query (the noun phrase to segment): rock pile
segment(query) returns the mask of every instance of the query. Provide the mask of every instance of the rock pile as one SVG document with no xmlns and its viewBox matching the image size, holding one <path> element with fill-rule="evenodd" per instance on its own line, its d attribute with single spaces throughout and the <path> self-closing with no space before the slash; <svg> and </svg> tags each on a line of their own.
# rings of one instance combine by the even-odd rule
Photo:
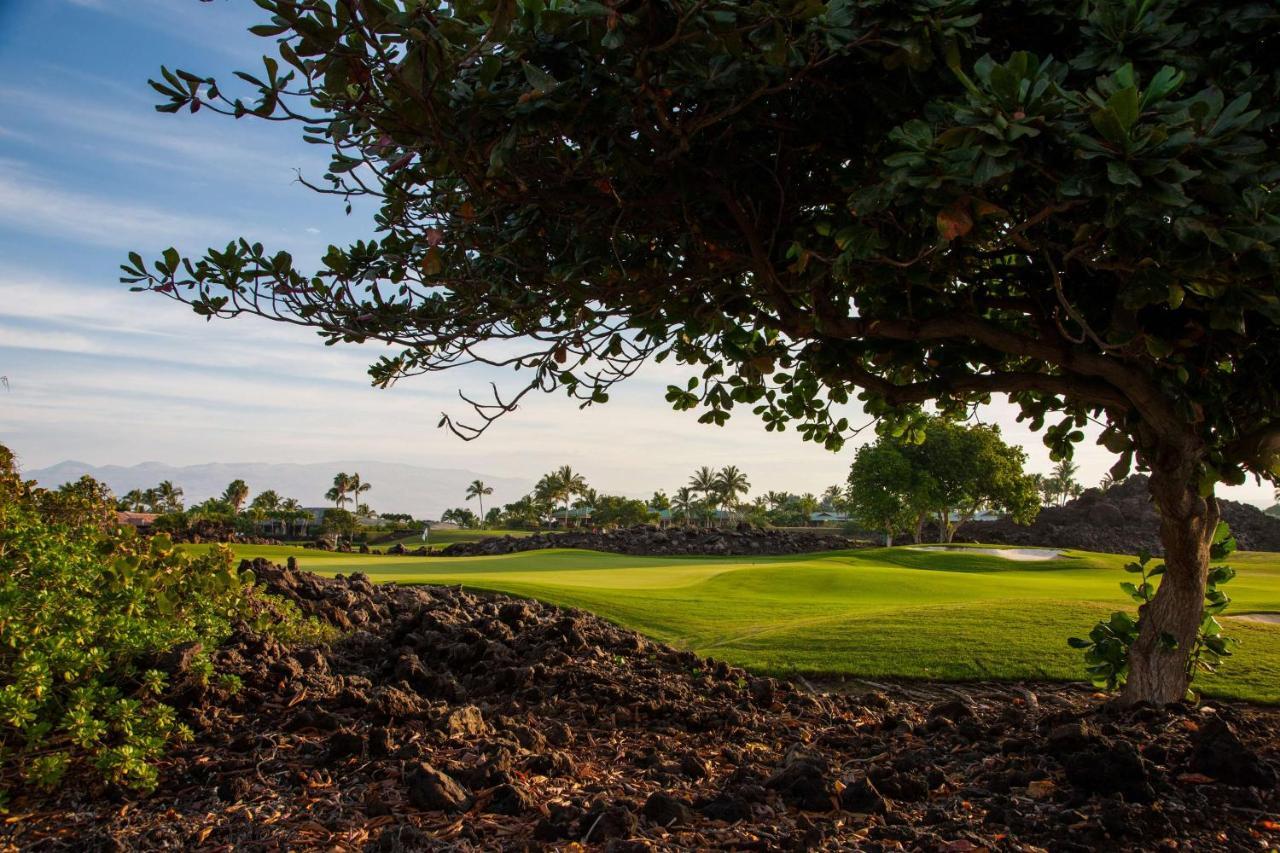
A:
<svg viewBox="0 0 1280 853">
<path fill-rule="evenodd" d="M 549 548 L 576 548 L 635 555 L 725 555 L 785 555 L 856 547 L 858 543 L 835 532 L 803 532 L 757 528 L 744 524 L 731 529 L 684 527 L 661 529 L 648 524 L 633 527 L 601 532 L 538 533 L 527 537 L 492 537 L 472 542 L 456 542 L 437 553 L 442 556 L 472 556 L 505 554 Z"/>
<path fill-rule="evenodd" d="M 1147 476 L 1135 475 L 1108 490 L 1089 489 L 1080 497 L 1063 506 L 1043 509 L 1033 525 L 1020 527 L 1007 520 L 967 523 L 956 537 L 958 541 L 1076 549 L 1133 555 L 1143 548 L 1161 554 L 1158 516 L 1150 499 Z M 1221 512 L 1243 550 L 1280 551 L 1280 518 L 1269 516 L 1255 506 L 1220 499 Z"/>
<path fill-rule="evenodd" d="M 317 849 L 347 851 L 584 849 L 605 851 L 684 850 L 974 850 L 1267 849 L 1280 841 L 1276 771 L 1280 714 L 1232 703 L 1104 712 L 1087 692 L 1063 686 L 883 687 L 861 695 L 815 693 L 662 645 L 583 612 L 502 596 L 479 596 L 454 588 L 375 586 L 361 575 L 330 580 L 259 562 L 251 567 L 269 588 L 348 631 L 332 646 L 289 649 L 244 628 L 215 656 L 219 671 L 240 677 L 244 688 L 231 694 L 222 678 L 203 685 L 173 665 L 171 699 L 195 731 L 195 741 L 165 760 L 160 788 L 148 798 L 75 788 L 50 801 L 31 787 L 14 798 L 0 840 L 19 849 Z"/>
</svg>

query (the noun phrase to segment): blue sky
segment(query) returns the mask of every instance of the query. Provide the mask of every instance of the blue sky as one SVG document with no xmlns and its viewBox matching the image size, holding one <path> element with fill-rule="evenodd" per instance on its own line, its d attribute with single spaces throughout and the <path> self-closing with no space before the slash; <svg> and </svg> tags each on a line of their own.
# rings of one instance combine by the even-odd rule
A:
<svg viewBox="0 0 1280 853">
<path fill-rule="evenodd" d="M 229 79 L 231 70 L 255 67 L 270 43 L 244 32 L 261 11 L 247 0 L 0 0 L 0 374 L 9 378 L 9 391 L 0 388 L 0 438 L 32 469 L 70 458 L 98 464 L 294 461 L 367 458 L 530 478 L 566 462 L 583 472 L 596 488 L 635 495 L 681 485 L 695 466 L 735 464 L 747 471 L 755 488 L 818 492 L 845 477 L 853 448 L 836 455 L 800 441 L 794 432 L 770 434 L 748 417 L 735 417 L 725 429 L 697 425 L 695 415 L 668 411 L 662 389 L 681 375 L 664 366 L 643 372 L 606 405 L 583 411 L 560 396 L 533 400 L 477 442 L 465 443 L 434 427 L 442 410 L 463 411 L 456 390 L 485 388 L 487 374 L 449 373 L 407 381 L 389 392 L 370 388 L 365 371 L 379 347 L 325 347 L 308 331 L 250 319 L 210 324 L 157 295 L 129 293 L 117 280 L 117 267 L 130 249 L 152 258 L 170 244 L 192 253 L 243 235 L 302 257 L 318 257 L 326 245 L 369 234 L 367 210 L 348 217 L 335 200 L 315 195 L 295 182 L 297 171 L 316 178 L 325 171 L 323 153 L 302 143 L 295 128 L 201 114 L 163 115 L 152 110 L 158 98 L 146 84 L 162 64 Z M 996 405 L 984 414 L 1031 453 L 1033 469 L 1047 470 L 1050 462 L 1038 438 L 1016 425 L 1007 407 Z M 1079 454 L 1087 484 L 1096 482 L 1112 461 L 1105 451 L 1087 444 Z M 1269 504 L 1270 488 L 1250 485 L 1229 491 L 1233 497 Z"/>
</svg>

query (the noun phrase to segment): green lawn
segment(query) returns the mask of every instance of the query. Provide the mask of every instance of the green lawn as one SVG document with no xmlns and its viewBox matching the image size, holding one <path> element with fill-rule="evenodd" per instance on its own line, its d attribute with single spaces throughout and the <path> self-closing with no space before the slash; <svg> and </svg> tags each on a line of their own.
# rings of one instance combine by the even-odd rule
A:
<svg viewBox="0 0 1280 853">
<path fill-rule="evenodd" d="M 461 529 L 449 530 L 434 530 L 429 533 L 427 544 L 432 551 L 457 542 L 468 542 L 490 537 L 500 536 L 527 537 L 534 531 L 520 530 L 488 529 Z M 406 548 L 415 549 L 423 545 L 421 533 L 410 533 L 390 538 L 370 543 L 370 547 L 384 550 L 396 544 L 403 544 Z"/>
<path fill-rule="evenodd" d="M 1122 557 L 1076 551 L 1045 562 L 1021 562 L 966 552 L 926 552 L 903 548 L 848 551 L 790 557 L 740 558 L 649 558 L 560 549 L 478 558 L 423 558 L 335 554 L 292 547 L 239 547 L 241 556 L 280 560 L 295 554 L 304 569 L 330 574 L 363 571 L 376 581 L 453 584 L 507 592 L 587 609 L 664 641 L 766 673 L 952 679 L 1082 679 L 1080 654 L 1066 646 L 1067 635 L 1084 635 L 1096 619 L 1126 605 L 1116 584 L 1125 578 Z M 1201 681 L 1206 693 L 1280 703 L 1280 626 L 1230 620 L 1229 632 L 1243 642 L 1221 674 Z M 1234 600 L 1230 613 L 1280 612 L 1280 554 L 1243 553 L 1231 556 L 1240 576 L 1227 587 Z"/>
</svg>

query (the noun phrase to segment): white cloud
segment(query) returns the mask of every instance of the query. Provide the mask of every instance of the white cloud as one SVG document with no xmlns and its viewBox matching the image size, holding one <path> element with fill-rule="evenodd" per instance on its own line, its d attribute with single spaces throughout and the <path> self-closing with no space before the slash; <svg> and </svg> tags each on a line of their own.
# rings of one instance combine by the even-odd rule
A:
<svg viewBox="0 0 1280 853">
<path fill-rule="evenodd" d="M 43 236 L 113 248 L 136 245 L 162 247 L 177 244 L 218 245 L 236 237 L 240 229 L 231 223 L 178 208 L 168 209 L 123 201 L 63 188 L 49 181 L 31 176 L 29 168 L 13 160 L 0 160 L 0 221 L 14 229 Z"/>
</svg>

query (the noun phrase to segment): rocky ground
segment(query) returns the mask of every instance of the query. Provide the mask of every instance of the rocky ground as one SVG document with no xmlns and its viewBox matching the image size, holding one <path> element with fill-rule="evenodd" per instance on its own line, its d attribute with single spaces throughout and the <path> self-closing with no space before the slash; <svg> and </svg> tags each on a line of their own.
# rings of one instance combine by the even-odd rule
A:
<svg viewBox="0 0 1280 853">
<path fill-rule="evenodd" d="M 146 798 L 76 785 L 53 800 L 21 792 L 0 829 L 0 849 L 61 850 L 609 850 L 919 850 L 926 851 L 1267 850 L 1280 844 L 1280 711 L 1230 703 L 1110 711 L 1090 692 L 1066 685 L 851 685 L 832 693 L 762 677 L 661 645 L 585 613 L 502 596 L 480 597 L 456 588 L 375 586 L 362 576 L 327 579 L 258 562 L 252 568 L 268 587 L 348 631 L 332 646 L 290 650 L 243 629 L 216 655 L 220 670 L 241 675 L 245 687 L 234 697 L 183 679 L 182 654 L 174 655 L 175 701 L 198 737 L 165 761 L 160 789 Z"/>
<path fill-rule="evenodd" d="M 715 528 L 677 527 L 662 529 L 647 525 L 597 532 L 538 533 L 527 537 L 492 537 L 471 542 L 454 543 L 438 552 L 440 556 L 470 556 L 505 554 L 548 548 L 577 548 L 636 555 L 784 555 L 856 547 L 856 542 L 833 531 L 798 532 L 778 529 L 759 529 L 744 524 L 734 528 Z"/>
<path fill-rule="evenodd" d="M 1148 477 L 1135 474 L 1108 490 L 1091 489 L 1062 507 L 1053 507 L 1042 510 L 1034 524 L 1020 527 L 1007 520 L 967 523 L 956 536 L 957 541 L 1076 549 L 1135 555 L 1143 547 L 1155 554 L 1162 551 L 1159 535 L 1159 520 L 1148 491 Z M 1220 499 L 1222 517 L 1230 526 L 1242 550 L 1280 551 L 1280 518 L 1267 515 L 1255 506 Z"/>
</svg>

